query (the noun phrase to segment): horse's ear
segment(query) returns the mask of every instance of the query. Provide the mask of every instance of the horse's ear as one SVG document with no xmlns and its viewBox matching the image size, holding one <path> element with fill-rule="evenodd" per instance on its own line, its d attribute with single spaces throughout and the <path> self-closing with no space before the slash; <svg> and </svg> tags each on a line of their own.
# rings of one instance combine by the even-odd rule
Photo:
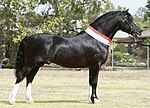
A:
<svg viewBox="0 0 150 108">
<path fill-rule="evenodd" d="M 128 13 L 129 9 L 128 9 L 124 12 Z"/>
<path fill-rule="evenodd" d="M 124 13 L 122 14 L 127 15 L 129 10 L 129 9 L 128 9 L 122 12 Z"/>
</svg>

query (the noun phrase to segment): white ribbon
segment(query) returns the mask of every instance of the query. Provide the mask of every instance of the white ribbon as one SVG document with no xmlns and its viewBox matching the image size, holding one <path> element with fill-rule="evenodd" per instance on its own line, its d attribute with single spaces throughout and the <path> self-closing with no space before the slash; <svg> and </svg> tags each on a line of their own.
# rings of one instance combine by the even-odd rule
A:
<svg viewBox="0 0 150 108">
<path fill-rule="evenodd" d="M 110 45 L 111 41 L 111 39 L 106 36 L 93 28 L 93 27 L 90 26 L 84 31 L 94 38 L 99 41 L 107 45 Z"/>
</svg>

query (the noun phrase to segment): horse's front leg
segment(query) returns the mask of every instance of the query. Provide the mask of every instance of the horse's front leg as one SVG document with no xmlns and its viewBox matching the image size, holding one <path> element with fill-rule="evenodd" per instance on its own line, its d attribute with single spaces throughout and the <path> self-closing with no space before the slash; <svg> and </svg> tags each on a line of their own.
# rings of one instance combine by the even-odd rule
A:
<svg viewBox="0 0 150 108">
<path fill-rule="evenodd" d="M 93 103 L 95 103 L 99 102 L 96 92 L 97 85 L 99 72 L 99 66 L 98 65 L 96 66 L 90 67 L 89 70 L 89 85 L 90 83 L 89 92 L 89 101 Z"/>
</svg>

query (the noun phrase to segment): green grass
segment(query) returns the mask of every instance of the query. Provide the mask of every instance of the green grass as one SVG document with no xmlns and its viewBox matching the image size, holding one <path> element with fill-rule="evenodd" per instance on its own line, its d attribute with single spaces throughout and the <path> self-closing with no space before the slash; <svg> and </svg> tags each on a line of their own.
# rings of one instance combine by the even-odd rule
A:
<svg viewBox="0 0 150 108">
<path fill-rule="evenodd" d="M 87 70 L 83 70 L 83 72 L 79 71 L 64 70 L 40 70 L 33 83 L 32 93 L 35 103 L 29 104 L 25 102 L 25 81 L 22 82 L 20 88 L 19 93 L 16 100 L 16 104 L 12 106 L 8 104 L 8 97 L 11 90 L 15 81 L 15 78 L 13 74 L 13 70 L 0 70 L 0 108 L 150 108 L 150 72 L 146 71 L 112 71 L 114 72 L 104 71 L 100 72 L 99 79 L 98 89 L 97 90 L 100 101 L 99 103 L 95 104 L 90 104 L 88 101 L 88 72 Z"/>
</svg>

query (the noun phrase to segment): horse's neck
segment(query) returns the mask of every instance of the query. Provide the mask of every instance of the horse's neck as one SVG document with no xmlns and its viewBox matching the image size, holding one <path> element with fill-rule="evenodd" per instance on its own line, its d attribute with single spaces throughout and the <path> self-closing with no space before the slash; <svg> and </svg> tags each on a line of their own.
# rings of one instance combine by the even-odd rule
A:
<svg viewBox="0 0 150 108">
<path fill-rule="evenodd" d="M 90 25 L 93 27 L 98 31 L 102 33 L 111 39 L 112 39 L 115 34 L 119 29 L 119 25 L 120 25 L 118 20 L 115 20 L 115 18 L 111 19 L 112 18 L 108 19 L 104 21 L 104 20 L 100 22 L 101 21 L 97 22 L 99 23 L 95 22 Z"/>
</svg>

